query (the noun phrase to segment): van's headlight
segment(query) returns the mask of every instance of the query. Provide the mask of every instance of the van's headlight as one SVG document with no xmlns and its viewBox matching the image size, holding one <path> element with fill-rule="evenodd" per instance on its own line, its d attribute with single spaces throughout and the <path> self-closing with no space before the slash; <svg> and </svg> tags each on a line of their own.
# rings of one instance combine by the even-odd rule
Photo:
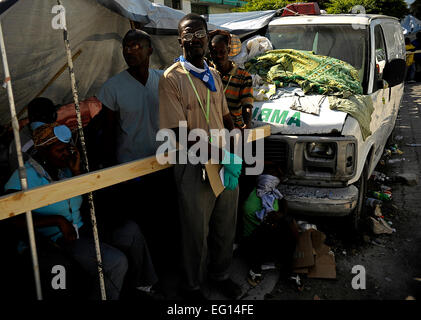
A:
<svg viewBox="0 0 421 320">
<path fill-rule="evenodd" d="M 349 181 L 355 175 L 357 159 L 357 140 L 353 137 L 298 137 L 294 144 L 292 164 L 293 172 L 295 177 L 302 177 L 309 180 L 331 181 Z"/>
<path fill-rule="evenodd" d="M 312 143 L 307 143 L 307 152 L 310 157 L 322 158 L 327 159 L 332 159 L 335 157 L 336 149 L 336 144 L 334 143 L 318 142 L 310 142 Z"/>
</svg>

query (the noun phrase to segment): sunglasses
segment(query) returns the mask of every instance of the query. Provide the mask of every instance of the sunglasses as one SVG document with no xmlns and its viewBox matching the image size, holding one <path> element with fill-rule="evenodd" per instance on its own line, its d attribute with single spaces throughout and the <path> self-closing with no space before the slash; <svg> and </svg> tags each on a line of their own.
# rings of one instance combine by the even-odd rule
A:
<svg viewBox="0 0 421 320">
<path fill-rule="evenodd" d="M 182 39 L 186 41 L 190 41 L 195 37 L 199 39 L 203 38 L 207 36 L 207 34 L 206 30 L 202 29 L 197 31 L 193 33 L 187 33 L 182 36 Z"/>
</svg>

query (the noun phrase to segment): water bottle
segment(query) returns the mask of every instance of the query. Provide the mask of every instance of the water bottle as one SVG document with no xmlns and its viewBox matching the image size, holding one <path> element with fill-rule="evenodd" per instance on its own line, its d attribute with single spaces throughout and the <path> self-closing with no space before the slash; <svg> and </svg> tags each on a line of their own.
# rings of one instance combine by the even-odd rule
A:
<svg viewBox="0 0 421 320">
<path fill-rule="evenodd" d="M 374 208 L 378 205 L 382 205 L 383 202 L 380 200 L 373 198 L 367 198 L 366 201 L 366 205 L 371 207 Z"/>
<path fill-rule="evenodd" d="M 379 192 L 372 192 L 373 197 L 380 200 L 390 201 L 392 199 L 392 195 L 391 193 Z"/>
</svg>

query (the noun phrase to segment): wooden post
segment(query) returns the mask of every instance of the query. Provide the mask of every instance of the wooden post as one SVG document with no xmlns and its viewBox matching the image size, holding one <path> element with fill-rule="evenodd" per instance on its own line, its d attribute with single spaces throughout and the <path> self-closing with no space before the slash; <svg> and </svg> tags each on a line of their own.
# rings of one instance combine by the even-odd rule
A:
<svg viewBox="0 0 421 320">
<path fill-rule="evenodd" d="M 17 155 L 19 167 L 19 176 L 23 192 L 28 189 L 27 178 L 22 155 L 18 119 L 17 119 L 10 74 L 5 47 L 1 21 L 0 19 L 0 44 L 3 64 L 5 77 L 5 83 L 7 86 L 7 90 L 9 101 L 10 111 L 12 120 L 12 124 L 15 141 Z M 26 213 L 26 219 L 33 267 L 36 289 L 37 300 L 42 300 L 42 293 L 39 269 L 34 230 L 33 226 L 32 213 L 28 210 Z"/>
<path fill-rule="evenodd" d="M 89 166 L 85 141 L 82 122 L 80 109 L 79 104 L 78 92 L 77 91 L 71 51 L 70 44 L 68 39 L 68 35 L 66 23 L 64 23 L 63 34 L 64 42 L 67 55 L 67 59 L 72 91 L 75 107 L 77 118 L 78 128 L 80 140 L 82 151 L 82 158 L 84 161 L 85 168 L 88 173 L 89 171 Z M 95 247 L 99 277 L 100 288 L 101 292 L 101 299 L 106 301 L 106 295 L 103 271 L 102 264 L 102 259 L 100 249 L 95 210 L 92 191 L 88 195 L 90 214 L 92 225 Z M 61 1 L 57 0 L 58 5 L 61 5 Z"/>
</svg>

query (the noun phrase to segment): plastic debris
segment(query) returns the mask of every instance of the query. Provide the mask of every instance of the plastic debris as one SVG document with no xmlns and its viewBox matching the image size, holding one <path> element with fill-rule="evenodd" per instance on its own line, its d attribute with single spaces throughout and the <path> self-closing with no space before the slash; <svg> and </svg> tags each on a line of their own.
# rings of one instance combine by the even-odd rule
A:
<svg viewBox="0 0 421 320">
<path fill-rule="evenodd" d="M 403 140 L 403 136 L 401 135 L 397 135 L 399 136 L 395 136 L 394 139 L 395 141 L 399 141 Z"/>
<path fill-rule="evenodd" d="M 373 171 L 372 174 L 372 178 L 373 176 L 374 181 L 385 182 L 385 181 L 389 181 L 390 178 L 388 177 L 383 173 L 377 171 Z"/>
<path fill-rule="evenodd" d="M 372 198 L 371 199 L 370 197 L 366 199 L 366 205 L 372 207 L 372 208 L 376 208 L 376 206 L 384 204 L 383 203 L 382 201 L 378 199 Z"/>
<path fill-rule="evenodd" d="M 381 185 L 380 187 L 382 191 L 383 192 L 387 191 L 391 191 L 393 189 L 390 187 L 385 185 Z"/>
<path fill-rule="evenodd" d="M 391 228 L 382 218 L 377 218 L 370 217 L 372 224 L 372 229 L 374 234 L 391 234 L 394 232 L 396 232 L 396 229 Z"/>
<path fill-rule="evenodd" d="M 297 223 L 301 230 L 304 231 L 311 229 L 317 230 L 317 226 L 313 224 L 311 224 L 306 221 L 297 221 Z"/>
<path fill-rule="evenodd" d="M 417 144 L 413 143 L 411 144 L 406 144 L 407 146 L 414 147 L 421 147 L 421 144 Z"/>
<path fill-rule="evenodd" d="M 377 199 L 381 200 L 388 201 L 392 200 L 392 195 L 390 191 L 382 192 L 378 191 L 374 191 L 373 193 L 372 191 L 372 196 Z"/>
<path fill-rule="evenodd" d="M 400 162 L 405 161 L 405 158 L 394 158 L 396 159 L 391 159 L 387 160 L 388 165 L 389 164 L 392 164 Z"/>
<path fill-rule="evenodd" d="M 383 214 L 381 210 L 381 206 L 379 205 L 377 205 L 375 209 L 375 213 L 374 211 L 375 216 L 379 217 L 383 217 Z"/>
</svg>

